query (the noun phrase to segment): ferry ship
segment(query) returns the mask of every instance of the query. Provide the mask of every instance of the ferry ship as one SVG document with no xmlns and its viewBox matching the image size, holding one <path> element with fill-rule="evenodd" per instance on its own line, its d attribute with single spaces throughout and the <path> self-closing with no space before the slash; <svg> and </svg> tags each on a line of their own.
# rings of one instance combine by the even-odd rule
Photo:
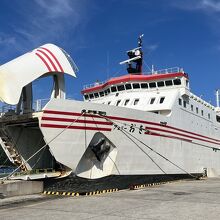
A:
<svg viewBox="0 0 220 220">
<path fill-rule="evenodd" d="M 104 82 L 98 82 L 84 87 L 82 91 L 83 101 L 72 100 L 66 99 L 64 74 L 68 74 L 74 78 L 78 70 L 73 60 L 64 50 L 52 44 L 46 44 L 1 66 L 0 67 L 0 100 L 6 104 L 0 118 L 0 143 L 3 150 L 11 162 L 18 166 L 20 175 L 14 172 L 9 178 L 35 179 L 52 177 L 58 178 L 66 176 L 72 173 L 80 177 L 91 179 L 95 179 L 111 175 L 152 175 L 187 174 L 193 176 L 198 174 L 212 176 L 220 176 L 220 123 L 219 90 L 216 91 L 217 103 L 216 107 L 205 101 L 191 92 L 189 85 L 189 75 L 181 68 L 169 68 L 162 70 L 153 70 L 145 75 L 142 70 L 143 55 L 142 46 L 142 37 L 140 35 L 137 48 L 127 51 L 128 59 L 119 64 L 127 65 L 127 74 L 112 78 Z M 41 100 L 33 101 L 33 82 L 43 77 L 53 77 L 53 87 L 50 100 L 41 108 Z"/>
</svg>

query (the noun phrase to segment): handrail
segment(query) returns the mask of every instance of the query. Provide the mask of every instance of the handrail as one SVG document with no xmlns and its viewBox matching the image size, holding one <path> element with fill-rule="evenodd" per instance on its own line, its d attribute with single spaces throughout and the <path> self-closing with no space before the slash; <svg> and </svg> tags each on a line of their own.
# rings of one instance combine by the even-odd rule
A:
<svg viewBox="0 0 220 220">
<path fill-rule="evenodd" d="M 145 72 L 144 75 L 158 74 L 162 74 L 177 73 L 181 72 L 184 73 L 184 72 L 183 68 L 177 67 L 170 67 L 172 68 L 168 68 L 157 70 L 153 70 L 150 72 Z M 105 84 L 108 80 L 107 80 L 100 82 L 98 81 L 94 83 L 84 85 L 83 88 L 83 90 L 97 86 Z"/>
</svg>

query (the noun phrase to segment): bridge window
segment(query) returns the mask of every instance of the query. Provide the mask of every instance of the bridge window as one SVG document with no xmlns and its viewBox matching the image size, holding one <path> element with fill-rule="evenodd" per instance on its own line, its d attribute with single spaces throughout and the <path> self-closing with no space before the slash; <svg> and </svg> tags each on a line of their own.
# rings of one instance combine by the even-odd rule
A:
<svg viewBox="0 0 220 220">
<path fill-rule="evenodd" d="M 154 96 L 152 99 L 151 97 L 150 104 L 153 104 L 154 103 L 156 98 Z"/>
<path fill-rule="evenodd" d="M 198 115 L 199 109 L 198 111 L 198 107 L 196 107 L 196 112 Z"/>
<path fill-rule="evenodd" d="M 220 116 L 217 115 L 216 118 L 217 122 L 219 122 L 220 124 Z"/>
<path fill-rule="evenodd" d="M 88 95 L 84 95 L 85 100 L 88 100 L 89 98 L 89 96 Z"/>
<path fill-rule="evenodd" d="M 89 94 L 89 98 L 92 99 L 94 98 L 94 94 Z"/>
<path fill-rule="evenodd" d="M 194 106 L 192 104 L 191 106 L 191 111 L 195 110 L 194 109 Z"/>
<path fill-rule="evenodd" d="M 156 83 L 155 82 L 151 82 L 150 84 L 149 82 L 149 87 L 151 88 L 155 88 L 156 87 Z"/>
<path fill-rule="evenodd" d="M 115 86 L 112 86 L 111 88 L 111 92 L 116 92 L 117 90 Z"/>
<path fill-rule="evenodd" d="M 131 84 L 125 84 L 125 86 L 126 90 L 130 90 L 131 88 Z"/>
<path fill-rule="evenodd" d="M 110 93 L 110 89 L 109 88 L 104 91 L 105 95 L 108 95 Z"/>
<path fill-rule="evenodd" d="M 187 102 L 185 101 L 183 101 L 183 105 L 185 109 L 187 106 Z"/>
<path fill-rule="evenodd" d="M 138 83 L 133 83 L 133 89 L 139 89 L 140 88 L 140 84 Z"/>
<path fill-rule="evenodd" d="M 124 85 L 118 85 L 117 87 L 118 91 L 120 91 L 125 90 L 125 89 Z"/>
<path fill-rule="evenodd" d="M 103 97 L 104 96 L 104 92 L 102 91 L 100 92 L 99 93 L 100 97 Z"/>
<path fill-rule="evenodd" d="M 157 82 L 157 86 L 159 87 L 163 87 L 164 85 L 164 81 L 159 81 L 161 82 Z"/>
<path fill-rule="evenodd" d="M 173 81 L 174 85 L 181 85 L 181 80 L 179 79 L 174 79 Z"/>
<path fill-rule="evenodd" d="M 99 94 L 98 93 L 94 93 L 95 98 L 98 98 L 99 96 Z"/>
<path fill-rule="evenodd" d="M 180 97 L 179 99 L 178 102 L 179 100 L 179 105 L 182 105 L 182 99 Z"/>
<path fill-rule="evenodd" d="M 165 80 L 165 85 L 168 86 L 172 86 L 173 84 L 172 80 L 167 80 L 166 82 Z"/>
<path fill-rule="evenodd" d="M 161 97 L 159 103 L 162 104 L 164 102 L 165 98 L 166 97 Z"/>
<path fill-rule="evenodd" d="M 141 83 L 141 88 L 143 89 L 147 89 L 148 88 L 148 84 L 146 83 Z"/>
<path fill-rule="evenodd" d="M 124 106 L 127 106 L 128 102 L 129 104 L 130 99 L 126 99 L 124 103 Z"/>
<path fill-rule="evenodd" d="M 135 99 L 134 101 L 134 105 L 137 105 L 139 101 L 139 99 Z"/>
<path fill-rule="evenodd" d="M 208 115 L 208 119 L 212 118 L 211 117 L 209 112 Z"/>
</svg>

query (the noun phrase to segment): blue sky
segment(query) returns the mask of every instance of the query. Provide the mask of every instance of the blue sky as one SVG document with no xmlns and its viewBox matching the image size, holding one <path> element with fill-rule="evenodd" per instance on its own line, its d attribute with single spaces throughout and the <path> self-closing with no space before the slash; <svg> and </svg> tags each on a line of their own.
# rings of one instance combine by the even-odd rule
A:
<svg viewBox="0 0 220 220">
<path fill-rule="evenodd" d="M 79 99 L 81 98 L 80 92 L 83 86 L 98 80 L 103 81 L 109 77 L 121 75 L 126 73 L 125 68 L 118 63 L 126 58 L 125 51 L 137 46 L 137 38 L 140 34 L 144 34 L 144 54 L 145 63 L 150 67 L 153 63 L 157 69 L 177 66 L 182 67 L 190 75 L 191 88 L 194 93 L 215 104 L 214 90 L 220 87 L 220 0 L 9 0 L 0 0 L 0 65 L 26 52 L 46 43 L 54 43 L 63 48 L 69 53 L 80 69 L 76 79 L 67 78 L 67 87 L 69 96 Z M 44 98 L 46 83 L 38 91 L 37 96 Z M 143 70 L 148 71 L 146 64 Z"/>
</svg>

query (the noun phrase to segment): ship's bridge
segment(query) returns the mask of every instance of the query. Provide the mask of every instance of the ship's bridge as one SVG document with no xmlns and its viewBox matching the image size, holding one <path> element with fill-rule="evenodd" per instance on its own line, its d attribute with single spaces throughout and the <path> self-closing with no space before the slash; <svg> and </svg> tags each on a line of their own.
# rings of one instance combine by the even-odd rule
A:
<svg viewBox="0 0 220 220">
<path fill-rule="evenodd" d="M 124 75 L 119 77 L 112 78 L 109 80 L 101 83 L 97 82 L 93 84 L 85 86 L 82 92 L 85 101 L 87 101 L 105 104 L 125 107 L 155 112 L 160 111 L 166 111 L 166 113 L 172 109 L 173 101 L 178 93 L 183 96 L 190 94 L 189 89 L 189 84 L 188 75 L 180 68 L 176 67 L 157 71 L 155 71 L 152 73 L 135 75 L 133 74 Z"/>
</svg>

